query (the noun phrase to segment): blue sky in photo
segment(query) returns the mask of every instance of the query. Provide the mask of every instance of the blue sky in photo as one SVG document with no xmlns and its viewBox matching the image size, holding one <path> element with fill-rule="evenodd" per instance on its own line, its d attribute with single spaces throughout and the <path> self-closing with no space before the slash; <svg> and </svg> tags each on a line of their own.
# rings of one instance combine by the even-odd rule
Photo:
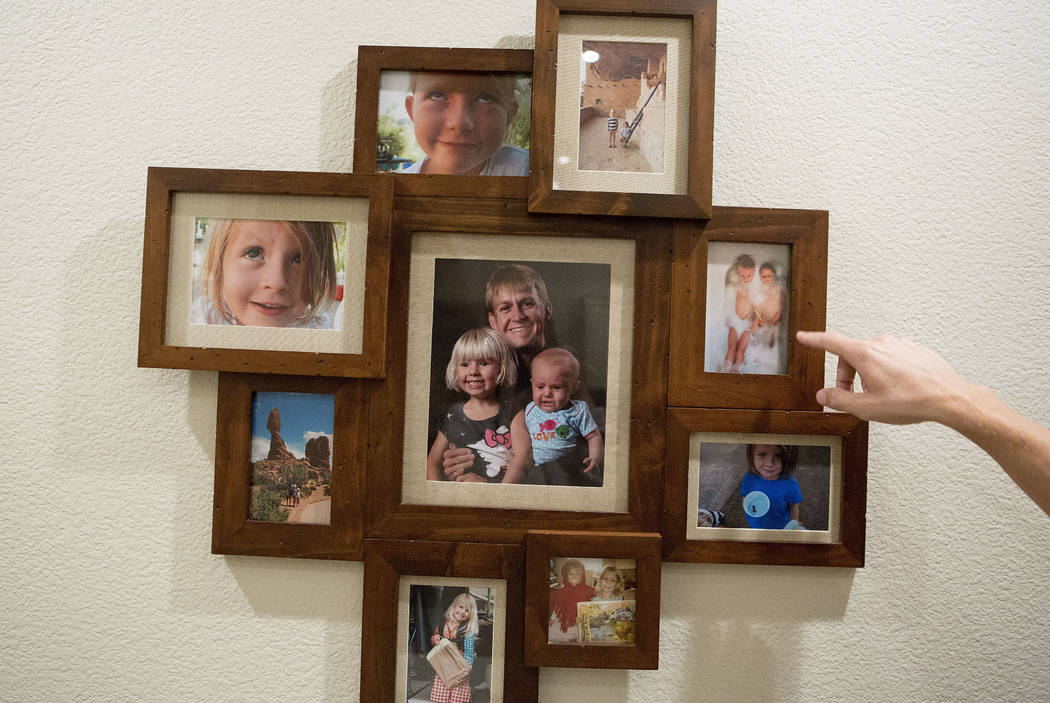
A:
<svg viewBox="0 0 1050 703">
<path fill-rule="evenodd" d="M 270 432 L 265 428 L 271 409 L 277 408 L 281 418 L 280 434 L 289 450 L 298 458 L 304 458 L 306 442 L 314 436 L 325 435 L 329 437 L 330 447 L 334 447 L 333 439 L 334 417 L 334 395 L 327 394 L 278 392 L 255 391 L 253 395 L 252 430 L 252 462 L 266 459 L 270 443 Z"/>
</svg>

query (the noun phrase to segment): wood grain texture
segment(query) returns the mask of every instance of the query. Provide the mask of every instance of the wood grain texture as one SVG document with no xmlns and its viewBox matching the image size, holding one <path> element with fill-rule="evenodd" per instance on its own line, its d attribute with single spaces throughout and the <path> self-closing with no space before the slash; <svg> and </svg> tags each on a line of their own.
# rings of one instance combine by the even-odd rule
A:
<svg viewBox="0 0 1050 703">
<path fill-rule="evenodd" d="M 353 160 L 354 173 L 366 174 L 376 173 L 377 133 L 380 81 L 382 71 L 427 71 L 532 74 L 534 53 L 530 50 L 387 46 L 359 46 Z M 457 195 L 461 197 L 527 197 L 528 181 L 527 177 L 455 175 L 436 175 L 384 173 L 381 177 L 399 180 L 399 192 L 416 195 Z"/>
<path fill-rule="evenodd" d="M 669 397 L 670 406 L 820 410 L 814 394 L 824 385 L 824 355 L 822 350 L 802 347 L 795 340 L 796 330 L 825 330 L 827 275 L 828 212 L 820 211 L 716 207 L 709 222 L 675 223 Z M 789 350 L 787 374 L 781 375 L 712 373 L 704 371 L 707 274 L 707 250 L 709 242 L 780 243 L 791 246 L 788 344 Z"/>
<path fill-rule="evenodd" d="M 367 537 L 522 543 L 526 529 L 544 527 L 570 529 L 657 531 L 661 525 L 666 396 L 671 243 L 669 222 L 559 216 L 529 216 L 522 200 L 398 197 L 396 204 L 392 269 L 390 347 L 403 352 L 372 399 L 373 426 L 385 429 L 370 433 L 368 486 Z M 628 512 L 624 514 L 480 508 L 455 508 L 401 504 L 402 432 L 404 424 L 405 382 L 409 264 L 412 233 L 418 231 L 552 236 L 630 238 L 636 242 L 635 288 L 630 427 Z"/>
<path fill-rule="evenodd" d="M 623 0 L 537 0 L 533 80 L 533 106 L 528 210 L 535 212 L 699 219 L 708 219 L 712 212 L 713 124 L 716 37 L 716 0 L 654 0 L 640 4 Z M 690 51 L 690 89 L 688 158 L 682 159 L 688 170 L 686 195 L 650 194 L 595 191 L 554 190 L 553 183 L 555 116 L 558 100 L 556 92 L 558 53 L 559 20 L 562 14 L 639 17 L 689 18 L 692 23 L 692 43 Z M 562 96 L 562 100 L 576 100 L 578 95 Z"/>
<path fill-rule="evenodd" d="M 394 184 L 382 177 L 327 173 L 192 169 L 151 167 L 148 172 L 140 315 L 138 366 L 143 367 L 350 377 L 382 377 L 386 368 L 386 328 L 389 279 L 389 248 Z M 322 353 L 222 348 L 179 347 L 165 344 L 172 199 L 176 192 L 353 197 L 368 197 L 369 203 L 367 252 L 362 348 L 361 354 Z"/>
<path fill-rule="evenodd" d="M 659 639 L 661 552 L 661 536 L 656 533 L 626 533 L 531 530 L 526 535 L 525 661 L 531 666 L 552 666 L 576 668 L 637 669 L 657 669 L 659 665 Z M 575 557 L 635 559 L 637 569 L 637 588 L 635 622 L 635 646 L 629 647 L 548 643 L 550 559 L 557 557 Z"/>
<path fill-rule="evenodd" d="M 866 510 L 868 423 L 843 413 L 672 408 L 668 417 L 668 449 L 665 478 L 664 560 L 680 562 L 856 567 L 864 566 Z M 803 435 L 829 435 L 842 437 L 842 478 L 840 543 L 834 544 L 768 542 L 748 542 L 732 540 L 686 540 L 687 521 L 696 519 L 696 505 L 689 506 L 689 436 L 695 432 L 763 433 Z"/>
<path fill-rule="evenodd" d="M 523 655 L 525 574 L 524 548 L 519 545 L 376 540 L 368 539 L 364 548 L 364 580 L 360 686 L 362 701 L 394 703 L 396 657 L 406 653 L 391 651 L 397 640 L 397 611 L 399 599 L 399 581 L 402 576 L 444 576 L 462 578 L 505 579 L 507 584 L 506 627 L 504 658 L 504 702 L 509 703 L 535 703 L 538 699 L 538 669 L 525 667 Z"/>
<path fill-rule="evenodd" d="M 360 560 L 362 552 L 366 446 L 368 426 L 368 398 L 373 382 L 349 379 L 221 373 L 219 377 L 216 430 L 215 475 L 212 541 L 212 553 L 284 557 Z M 254 391 L 266 391 L 333 394 L 335 398 L 332 455 L 331 521 L 329 525 L 293 524 L 248 520 L 251 483 L 252 404 Z"/>
</svg>

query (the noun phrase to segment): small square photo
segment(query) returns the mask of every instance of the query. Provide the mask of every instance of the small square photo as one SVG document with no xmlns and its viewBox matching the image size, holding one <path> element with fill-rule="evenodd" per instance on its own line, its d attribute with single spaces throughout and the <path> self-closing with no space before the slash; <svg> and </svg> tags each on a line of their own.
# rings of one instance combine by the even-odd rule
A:
<svg viewBox="0 0 1050 703">
<path fill-rule="evenodd" d="M 555 557 L 550 559 L 548 643 L 557 644 L 573 643 L 601 646 L 633 646 L 635 641 L 635 620 L 637 593 L 637 562 L 632 559 L 614 559 Z"/>
<path fill-rule="evenodd" d="M 791 247 L 786 244 L 711 242 L 708 249 L 704 372 L 720 373 L 761 374 L 786 374 L 788 369 Z"/>
<path fill-rule="evenodd" d="M 327 394 L 257 391 L 253 393 L 252 415 L 250 520 L 296 524 L 331 524 L 332 462 L 335 395 Z"/>
</svg>

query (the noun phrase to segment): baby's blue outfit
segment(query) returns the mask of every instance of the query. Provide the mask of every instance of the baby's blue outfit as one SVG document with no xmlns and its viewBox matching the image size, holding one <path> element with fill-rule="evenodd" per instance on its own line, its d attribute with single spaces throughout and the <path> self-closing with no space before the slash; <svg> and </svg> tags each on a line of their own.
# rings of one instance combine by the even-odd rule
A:
<svg viewBox="0 0 1050 703">
<path fill-rule="evenodd" d="M 749 526 L 758 529 L 782 529 L 791 520 L 789 504 L 801 503 L 803 499 L 798 481 L 792 476 L 783 477 L 770 481 L 751 473 L 746 473 L 740 485 L 740 495 L 744 496 L 753 491 L 758 491 L 765 494 L 769 499 L 769 508 L 765 515 L 755 516 L 745 513 Z"/>
<path fill-rule="evenodd" d="M 550 413 L 543 411 L 533 402 L 528 403 L 525 410 L 525 420 L 532 446 L 534 464 L 539 465 L 557 460 L 566 454 L 574 451 L 579 440 L 598 429 L 586 402 L 573 399 L 567 407 Z"/>
</svg>

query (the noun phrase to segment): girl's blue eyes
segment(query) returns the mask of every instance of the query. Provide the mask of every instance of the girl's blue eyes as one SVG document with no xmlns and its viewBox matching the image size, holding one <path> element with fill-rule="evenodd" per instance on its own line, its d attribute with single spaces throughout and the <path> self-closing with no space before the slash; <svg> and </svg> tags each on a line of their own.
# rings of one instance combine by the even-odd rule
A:
<svg viewBox="0 0 1050 703">
<path fill-rule="evenodd" d="M 264 252 L 261 246 L 251 246 L 244 251 L 242 255 L 245 258 L 252 261 L 259 261 L 264 259 Z M 296 264 L 300 264 L 302 260 L 301 252 L 296 252 L 290 259 L 290 263 Z"/>
<path fill-rule="evenodd" d="M 478 94 L 474 96 L 474 101 L 485 104 L 496 103 L 498 98 L 491 94 Z M 447 100 L 447 94 L 442 91 L 431 91 L 426 94 L 426 99 L 431 100 Z"/>
</svg>

